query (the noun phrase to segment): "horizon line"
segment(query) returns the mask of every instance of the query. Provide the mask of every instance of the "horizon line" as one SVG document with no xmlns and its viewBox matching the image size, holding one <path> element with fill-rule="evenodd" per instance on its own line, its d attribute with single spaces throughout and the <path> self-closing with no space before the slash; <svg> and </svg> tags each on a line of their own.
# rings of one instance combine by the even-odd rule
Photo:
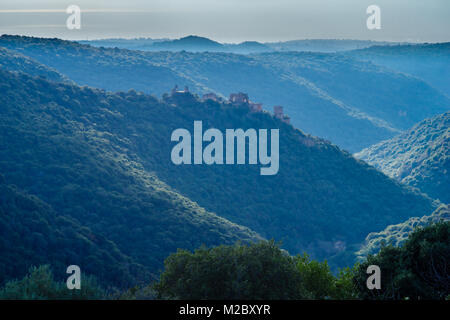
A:
<svg viewBox="0 0 450 320">
<path fill-rule="evenodd" d="M 238 42 L 221 42 L 205 36 L 190 34 L 178 37 L 169 37 L 153 38 L 149 36 L 121 37 L 96 37 L 89 39 L 89 37 L 76 39 L 70 39 L 61 37 L 49 36 L 36 36 L 24 34 L 14 34 L 0 33 L 1 36 L 18 36 L 39 38 L 46 39 L 58 39 L 66 41 L 84 41 L 129 40 L 159 40 L 170 41 L 179 40 L 191 36 L 207 39 L 222 44 L 240 44 L 246 42 L 255 42 L 263 44 L 272 44 L 289 42 L 294 41 L 315 41 L 319 40 L 324 41 L 354 41 L 369 42 L 380 43 L 405 44 L 438 44 L 449 43 L 450 41 L 439 41 L 401 40 L 403 41 L 387 40 L 360 39 L 350 38 L 298 38 L 287 40 L 270 41 L 246 40 Z"/>
</svg>

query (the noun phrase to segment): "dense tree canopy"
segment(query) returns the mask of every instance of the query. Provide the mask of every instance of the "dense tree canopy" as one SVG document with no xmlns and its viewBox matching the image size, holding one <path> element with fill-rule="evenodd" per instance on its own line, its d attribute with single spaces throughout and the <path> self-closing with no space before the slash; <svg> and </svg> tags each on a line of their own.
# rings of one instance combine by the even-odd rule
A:
<svg viewBox="0 0 450 320">
<path fill-rule="evenodd" d="M 313 84 L 297 74 L 285 73 L 290 61 L 299 73 L 309 73 L 309 79 L 320 80 L 324 87 L 331 86 L 320 70 L 329 66 L 336 68 L 331 55 L 292 54 L 245 56 L 228 54 L 146 53 L 115 49 L 95 48 L 65 41 L 2 36 L 0 42 L 12 50 L 0 49 L 0 174 L 0 230 L 3 236 L 0 240 L 0 284 L 24 276 L 29 266 L 51 264 L 58 282 L 64 266 L 78 262 L 83 270 L 96 276 L 104 287 L 132 288 L 157 278 L 164 259 L 179 248 L 193 250 L 204 244 L 204 248 L 193 254 L 183 250 L 169 259 L 168 271 L 176 267 L 167 280 L 160 283 L 160 294 L 175 297 L 187 295 L 190 281 L 196 271 L 181 268 L 193 258 L 205 275 L 214 272 L 205 267 L 213 254 L 230 262 L 224 266 L 232 283 L 220 292 L 201 286 L 193 294 L 211 296 L 226 294 L 230 296 L 260 297 L 315 298 L 354 298 L 350 282 L 353 270 L 342 270 L 337 279 L 329 272 L 353 263 L 355 253 L 368 234 L 409 218 L 431 213 L 437 205 L 430 198 L 402 185 L 325 140 L 311 136 L 275 118 L 269 112 L 251 112 L 248 104 L 237 105 L 209 100 L 205 101 L 190 93 L 165 94 L 162 100 L 138 91 L 165 90 L 181 80 L 201 91 L 206 84 L 221 83 L 215 90 L 225 91 L 264 80 L 261 87 L 245 87 L 273 98 L 273 84 L 279 91 L 277 99 L 297 90 L 305 94 L 304 108 L 308 108 L 313 118 L 301 118 L 307 123 L 334 123 L 335 129 L 352 128 L 353 121 L 364 127 L 365 123 L 350 117 L 342 104 L 333 108 L 332 116 L 320 122 L 308 121 L 326 113 L 336 101 L 317 88 L 310 94 Z M 209 128 L 280 129 L 280 170 L 276 176 L 260 177 L 258 166 L 177 166 L 171 162 L 171 133 L 178 128 L 191 129 L 194 121 L 199 119 Z M 368 64 L 337 57 L 346 70 L 332 69 L 337 78 L 347 82 L 346 72 L 370 76 L 359 70 Z M 290 254 L 307 251 L 313 260 L 304 255 L 294 258 L 273 244 L 247 245 L 265 238 L 281 240 Z M 79 83 L 112 89 L 137 89 L 126 92 L 113 92 L 74 85 L 63 73 Z M 173 289 L 172 280 L 180 269 L 189 281 Z M 401 76 L 406 87 L 416 84 L 431 95 L 433 90 L 411 78 Z M 398 249 L 392 249 L 385 259 L 395 264 Z M 278 280 L 286 289 L 273 292 L 267 290 Z M 127 295 L 147 295 L 146 291 L 130 289 Z M 244 243 L 233 247 L 209 248 L 223 244 L 230 245 L 237 241 Z M 256 285 L 255 274 L 263 274 L 265 280 Z M 440 97 L 435 109 L 440 109 L 447 98 Z M 259 259 L 260 265 L 250 259 L 251 254 Z M 443 263 L 435 257 L 438 271 Z M 445 248 L 433 247 L 433 251 L 442 252 Z M 434 270 L 423 270 L 428 274 L 436 274 Z M 244 274 L 248 281 L 240 283 Z M 278 69 L 268 68 L 275 63 Z M 336 115 L 344 116 L 337 122 Z M 298 100 L 291 97 L 287 103 Z M 424 114 L 429 108 L 420 108 Z"/>
<path fill-rule="evenodd" d="M 165 262 L 165 269 L 161 276 L 161 280 L 156 286 L 160 298 L 201 299 L 302 299 L 310 297 L 296 268 L 295 260 L 282 250 L 273 242 L 263 242 L 249 246 L 240 245 L 230 246 L 221 246 L 211 249 L 201 248 L 192 253 L 181 250 L 167 258 Z"/>
<path fill-rule="evenodd" d="M 450 278 L 448 272 L 450 257 L 450 222 L 439 222 L 414 231 L 402 247 L 385 246 L 377 255 L 369 255 L 365 261 L 357 264 L 352 268 L 341 269 L 336 276 L 332 274 L 326 261 L 320 262 L 310 259 L 307 254 L 291 256 L 273 241 L 264 241 L 247 245 L 238 243 L 232 246 L 223 245 L 211 248 L 201 247 L 193 252 L 180 249 L 165 260 L 165 267 L 158 282 L 144 286 L 136 286 L 124 291 L 106 295 L 104 290 L 100 288 L 94 278 L 86 276 L 81 291 L 68 291 L 64 283 L 54 280 L 49 265 L 30 269 L 29 274 L 21 280 L 9 281 L 0 291 L 0 299 L 99 299 L 103 298 L 124 299 L 241 299 L 329 299 L 342 300 L 365 299 L 391 300 L 410 299 L 450 299 Z M 381 270 L 381 289 L 368 290 L 366 282 L 368 278 L 367 269 L 368 265 L 378 265 Z"/>
<path fill-rule="evenodd" d="M 363 150 L 355 155 L 357 157 L 368 162 L 368 163 L 381 170 L 387 175 L 394 178 L 403 183 L 419 189 L 434 199 L 438 199 L 446 204 L 450 203 L 450 116 L 450 112 L 445 113 L 422 121 L 407 131 L 391 139 L 382 142 Z"/>
<path fill-rule="evenodd" d="M 193 92 L 204 93 L 212 90 L 224 96 L 237 91 L 249 92 L 251 99 L 264 103 L 268 111 L 274 105 L 283 105 L 295 125 L 308 133 L 328 139 L 348 151 L 356 152 L 377 142 L 392 137 L 400 130 L 404 130 L 423 119 L 448 110 L 449 98 L 420 79 L 340 54 L 309 52 L 278 52 L 244 55 L 220 52 L 147 52 L 114 48 L 98 48 L 69 41 L 4 35 L 0 37 L 0 46 L 19 52 L 57 70 L 79 84 L 115 91 L 126 91 L 133 89 L 150 94 L 162 95 L 175 84 L 188 85 Z M 431 48 L 440 56 L 446 57 L 446 46 Z M 448 82 L 443 73 L 434 69 L 435 78 L 444 78 Z"/>
<path fill-rule="evenodd" d="M 180 250 L 166 259 L 164 271 L 161 275 L 160 281 L 154 286 L 159 298 L 180 299 L 343 299 L 353 299 L 357 297 L 352 281 L 350 269 L 341 270 L 337 278 L 332 274 L 326 262 L 311 261 L 306 254 L 294 258 L 272 241 L 265 241 L 250 245 L 221 246 L 209 249 L 205 248 L 198 249 L 192 253 L 184 250 Z"/>
<path fill-rule="evenodd" d="M 0 299 L 17 300 L 21 299 L 28 300 L 70 300 L 103 299 L 107 297 L 105 292 L 97 283 L 96 279 L 90 276 L 86 276 L 82 275 L 82 284 L 79 290 L 77 289 L 69 290 L 64 281 L 55 281 L 52 270 L 49 265 L 43 265 L 39 267 L 31 267 L 28 273 L 23 279 L 10 281 L 6 283 L 4 287 L 0 289 Z"/>
<path fill-rule="evenodd" d="M 0 150 L 0 170 L 8 183 L 38 197 L 59 214 L 70 217 L 115 244 L 118 249 L 135 263 L 148 268 L 149 272 L 156 275 L 165 257 L 178 248 L 193 249 L 204 243 L 208 246 L 272 238 L 283 241 L 283 247 L 293 254 L 306 250 L 315 259 L 327 259 L 333 270 L 353 263 L 353 254 L 369 232 L 385 228 L 389 224 L 398 223 L 413 215 L 421 216 L 434 210 L 431 200 L 407 189 L 345 152 L 321 139 L 312 137 L 274 118 L 269 113 L 252 113 L 246 105 L 236 106 L 210 101 L 201 101 L 191 94 L 168 96 L 162 101 L 135 91 L 114 93 L 34 78 L 25 74 L 0 71 L 0 114 L 0 138 L 3 146 Z M 224 130 L 228 128 L 280 128 L 280 170 L 276 176 L 260 177 L 258 166 L 176 166 L 171 161 L 171 132 L 178 128 L 191 128 L 194 120 L 202 119 L 205 126 Z"/>
<path fill-rule="evenodd" d="M 354 282 L 362 299 L 390 299 L 394 300 L 405 299 L 442 299 L 449 298 L 450 292 L 450 222 L 439 222 L 425 227 L 420 227 L 412 233 L 401 247 L 385 246 L 377 255 L 369 255 L 365 261 L 355 267 Z M 381 270 L 381 290 L 367 290 L 366 283 L 367 277 L 366 270 L 369 265 L 378 265 Z"/>
</svg>

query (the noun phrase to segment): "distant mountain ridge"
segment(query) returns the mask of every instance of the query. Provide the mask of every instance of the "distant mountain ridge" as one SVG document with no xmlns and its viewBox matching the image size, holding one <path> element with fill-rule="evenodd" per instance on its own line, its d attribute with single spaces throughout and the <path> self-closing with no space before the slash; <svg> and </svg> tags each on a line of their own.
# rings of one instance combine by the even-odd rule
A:
<svg viewBox="0 0 450 320">
<path fill-rule="evenodd" d="M 245 41 L 237 44 L 227 43 L 221 43 L 205 37 L 189 35 L 178 39 L 152 39 L 148 38 L 130 39 L 113 39 L 91 40 L 83 40 L 78 42 L 95 46 L 114 47 L 116 46 L 120 48 L 147 51 L 161 51 L 159 50 L 202 52 L 206 51 L 213 52 L 252 53 L 280 51 L 296 51 L 319 52 L 336 52 L 366 48 L 376 45 L 396 45 L 396 42 L 371 41 L 367 40 L 309 39 L 274 42 Z"/>
<path fill-rule="evenodd" d="M 216 50 L 220 49 L 224 47 L 223 45 L 215 41 L 203 37 L 193 36 L 192 35 L 186 37 L 174 40 L 165 41 L 157 42 L 152 45 L 152 48 L 159 50 L 186 50 L 201 51 Z"/>
<path fill-rule="evenodd" d="M 153 42 L 151 45 L 141 47 L 141 50 L 148 51 L 178 51 L 201 52 L 226 52 L 241 53 L 245 54 L 271 51 L 274 49 L 268 45 L 255 41 L 247 41 L 237 44 L 223 44 L 204 37 L 190 35 L 179 39 Z M 92 42 L 96 45 L 98 45 L 102 42 Z M 86 40 L 85 44 L 90 44 L 92 43 Z M 133 41 L 129 44 L 133 45 Z"/>
<path fill-rule="evenodd" d="M 450 97 L 450 42 L 431 44 L 427 43 L 423 44 L 408 44 L 388 46 L 374 46 L 364 49 L 351 51 L 347 53 L 348 55 L 362 60 L 366 60 L 385 67 L 415 76 L 424 80 Z"/>
<path fill-rule="evenodd" d="M 383 46 L 387 46 L 399 44 L 395 42 L 380 41 L 362 40 L 340 39 L 304 39 L 302 40 L 294 40 L 279 42 L 267 43 L 267 45 L 277 51 L 293 51 L 316 52 L 328 53 L 341 52 L 352 50 L 368 48 L 376 45 Z"/>
<path fill-rule="evenodd" d="M 293 52 L 263 53 L 247 55 L 218 52 L 193 53 L 184 51 L 178 52 L 147 52 L 107 48 L 98 48 L 62 40 L 7 36 L 1 36 L 0 46 L 28 56 L 42 64 L 52 67 L 79 84 L 115 91 L 134 89 L 138 91 L 159 95 L 169 91 L 176 84 L 188 86 L 191 92 L 200 94 L 213 92 L 226 97 L 233 92 L 244 91 L 255 101 L 264 102 L 264 108 L 271 111 L 272 105 L 282 105 L 294 125 L 311 134 L 325 138 L 351 152 L 355 152 L 393 136 L 425 118 L 447 111 L 450 104 L 449 98 L 419 79 L 340 54 Z"/>
<path fill-rule="evenodd" d="M 385 141 L 363 150 L 355 155 L 357 157 L 365 161 L 379 169 L 389 176 L 408 185 L 418 188 L 429 195 L 430 197 L 438 199 L 445 203 L 450 203 L 450 112 L 445 113 L 423 121 L 419 123 L 408 131 L 389 140 Z"/>
</svg>

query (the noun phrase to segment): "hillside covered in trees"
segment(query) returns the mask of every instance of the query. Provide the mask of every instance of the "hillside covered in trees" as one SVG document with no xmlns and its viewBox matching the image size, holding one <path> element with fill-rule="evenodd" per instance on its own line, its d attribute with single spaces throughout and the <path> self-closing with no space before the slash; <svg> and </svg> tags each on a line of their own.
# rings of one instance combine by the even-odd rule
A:
<svg viewBox="0 0 450 320">
<path fill-rule="evenodd" d="M 22 72 L 45 78 L 49 80 L 62 82 L 66 82 L 71 81 L 57 71 L 30 58 L 19 53 L 0 47 L 0 68 L 5 70 L 12 71 Z"/>
<path fill-rule="evenodd" d="M 424 120 L 416 125 L 408 131 L 389 140 L 379 143 L 356 154 L 355 156 L 367 162 L 382 171 L 389 176 L 403 183 L 417 188 L 434 199 L 438 199 L 444 203 L 450 203 L 450 112 Z"/>
<path fill-rule="evenodd" d="M 328 258 L 333 268 L 353 263 L 353 255 L 368 233 L 402 221 L 412 216 L 421 216 L 433 211 L 434 205 L 430 199 L 411 191 L 326 141 L 307 135 L 265 113 L 251 113 L 247 105 L 235 106 L 210 101 L 202 102 L 189 93 L 166 95 L 162 101 L 135 91 L 112 93 L 66 83 L 56 83 L 24 74 L 0 71 L 1 135 L 0 170 L 8 184 L 39 198 L 60 215 L 70 218 L 113 243 L 123 255 L 152 273 L 157 273 L 165 256 L 179 248 L 192 249 L 202 244 L 213 245 L 232 243 L 238 240 L 249 242 L 263 238 L 281 240 L 284 247 L 294 254 L 306 250 L 316 259 Z M 225 128 L 280 128 L 280 172 L 274 176 L 260 176 L 258 166 L 175 166 L 170 159 L 171 144 L 170 135 L 177 128 L 192 128 L 193 120 L 202 119 L 205 127 Z"/>
<path fill-rule="evenodd" d="M 364 246 L 357 252 L 358 260 L 363 260 L 370 254 L 376 254 L 383 246 L 390 245 L 398 247 L 402 245 L 413 231 L 418 228 L 427 226 L 436 223 L 450 221 L 450 206 L 442 204 L 430 215 L 426 215 L 421 217 L 412 217 L 401 223 L 389 226 L 383 231 L 370 233 L 367 237 Z"/>
<path fill-rule="evenodd" d="M 341 269 L 337 275 L 333 275 L 327 263 L 309 259 L 307 254 L 291 256 L 284 251 L 274 241 L 262 241 L 248 245 L 241 244 L 216 246 L 212 248 L 202 247 L 194 251 L 180 250 L 172 254 L 165 260 L 164 268 L 159 280 L 119 292 L 106 292 L 93 277 L 83 275 L 85 279 L 81 290 L 68 290 L 62 281 L 55 280 L 51 267 L 47 265 L 30 268 L 29 272 L 23 279 L 8 281 L 0 290 L 0 299 L 118 299 L 133 300 L 138 299 L 229 300 L 256 300 L 260 299 L 289 300 L 307 299 L 338 300 L 448 300 L 450 296 L 450 280 L 447 269 L 450 258 L 450 222 L 440 222 L 422 226 L 411 233 L 401 247 L 385 246 L 376 255 L 370 255 L 361 262 L 350 268 Z M 376 265 L 383 269 L 379 290 L 370 290 L 366 287 L 368 265 Z"/>
<path fill-rule="evenodd" d="M 104 281 L 113 276 L 115 280 L 111 285 L 126 286 L 148 279 L 157 273 L 165 256 L 181 247 L 195 248 L 203 244 L 214 245 L 262 239 L 257 234 L 205 210 L 173 190 L 150 172 L 146 171 L 135 154 L 128 152 L 129 144 L 126 138 L 106 129 L 103 117 L 123 118 L 112 109 L 104 108 L 110 98 L 116 99 L 115 106 L 128 105 L 120 95 L 107 95 L 101 92 L 66 84 L 59 84 L 21 74 L 0 70 L 0 114 L 0 170 L 7 185 L 2 200 L 2 256 L 3 260 L 1 282 L 13 276 L 20 276 L 30 264 L 47 263 L 58 266 L 74 260 Z M 149 106 L 158 102 L 151 97 L 146 97 Z M 15 267 L 7 265 L 12 261 L 16 261 Z M 13 227 L 13 220 L 18 224 Z M 33 195 L 29 200 L 27 194 Z"/>
<path fill-rule="evenodd" d="M 232 283 L 223 290 L 207 292 L 212 297 L 224 294 L 264 298 L 354 298 L 363 296 L 349 287 L 355 285 L 355 271 L 338 270 L 379 251 L 402 259 L 409 254 L 383 250 L 385 244 L 403 245 L 415 227 L 448 219 L 448 208 L 433 199 L 446 201 L 448 137 L 448 113 L 424 121 L 412 130 L 378 146 L 395 141 L 395 152 L 384 152 L 382 158 L 393 173 L 390 177 L 327 140 L 309 134 L 316 133 L 350 150 L 390 137 L 418 121 L 448 109 L 448 98 L 421 80 L 340 54 L 277 52 L 243 55 L 229 53 L 149 52 L 101 48 L 55 39 L 3 36 L 0 40 L 0 234 L 0 287 L 0 297 L 24 297 L 38 284 L 74 299 L 61 291 L 66 266 L 77 263 L 92 279 L 92 286 L 79 297 L 107 297 L 118 289 L 122 298 L 142 296 L 178 298 L 187 292 L 200 297 L 206 292 L 190 290 L 189 281 L 200 276 L 183 267 L 194 259 L 206 273 L 224 271 L 229 276 L 253 277 L 252 271 L 265 277 L 261 284 L 272 287 L 277 278 L 275 272 L 262 270 L 252 257 L 276 269 L 284 269 L 286 290 L 263 290 L 251 283 Z M 261 176 L 259 165 L 175 165 L 171 159 L 171 132 L 182 127 L 193 133 L 194 121 L 201 121 L 204 129 L 280 129 L 279 169 L 277 175 Z M 264 111 L 253 110 L 248 102 L 232 103 L 222 97 L 240 90 L 249 91 L 251 99 L 269 105 L 282 104 L 292 120 L 291 125 Z M 177 271 L 160 278 L 159 287 L 144 287 L 158 278 L 167 256 Z M 227 265 L 211 269 L 208 263 L 212 257 L 244 265 L 251 269 L 234 269 Z M 215 92 L 221 97 L 217 101 L 198 97 L 203 92 Z M 190 90 L 166 92 L 176 83 L 189 86 Z M 180 276 L 186 281 L 174 289 L 174 279 Z M 444 297 L 445 289 L 437 288 L 438 298 Z M 394 297 L 409 297 L 410 293 L 402 293 Z M 262 242 L 271 239 L 281 243 Z"/>
<path fill-rule="evenodd" d="M 264 103 L 264 108 L 271 110 L 271 105 L 283 105 L 290 116 L 293 124 L 308 133 L 327 139 L 348 151 L 355 152 L 393 136 L 425 118 L 447 111 L 450 103 L 449 98 L 420 79 L 356 59 L 348 55 L 326 53 L 276 52 L 245 55 L 222 52 L 147 52 L 114 48 L 94 47 L 63 40 L 12 36 L 3 35 L 0 39 L 0 46 L 25 55 L 39 62 L 55 69 L 80 85 L 87 85 L 114 91 L 125 91 L 132 89 L 159 96 L 168 91 L 176 84 L 186 85 L 194 92 L 200 94 L 212 91 L 227 98 L 231 92 L 243 91 L 249 93 L 252 100 Z"/>
<path fill-rule="evenodd" d="M 390 68 L 390 69 L 409 74 L 424 80 L 450 97 L 450 88 L 449 84 L 450 72 L 450 42 L 441 43 L 407 44 L 388 46 L 381 46 L 377 45 L 367 48 L 348 52 L 348 55 L 363 60 L 372 62 L 376 64 Z"/>
<path fill-rule="evenodd" d="M 133 262 L 130 258 L 122 253 L 112 241 L 110 241 L 99 233 L 94 233 L 89 227 L 81 224 L 75 219 L 67 215 L 61 215 L 55 212 L 53 208 L 35 196 L 21 191 L 15 186 L 7 185 L 2 177 L 0 177 L 0 228 L 0 249 L 2 253 L 0 257 L 0 284 L 4 285 L 5 281 L 24 275 L 28 270 L 30 266 L 41 265 L 51 263 L 59 278 L 64 277 L 67 266 L 71 264 L 83 265 L 85 273 L 94 274 L 106 285 L 120 287 L 129 286 L 141 280 L 150 278 L 148 272 L 143 266 Z"/>
</svg>

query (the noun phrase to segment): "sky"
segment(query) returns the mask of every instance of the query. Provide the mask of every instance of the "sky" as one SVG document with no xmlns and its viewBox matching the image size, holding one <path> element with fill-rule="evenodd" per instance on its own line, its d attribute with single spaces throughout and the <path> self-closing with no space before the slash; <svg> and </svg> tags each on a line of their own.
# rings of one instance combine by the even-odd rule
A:
<svg viewBox="0 0 450 320">
<path fill-rule="evenodd" d="M 45 37 L 54 37 L 73 40 L 87 40 L 109 38 L 135 38 L 139 37 L 160 38 L 178 38 L 192 34 L 207 37 L 221 42 L 234 43 L 250 40 L 254 41 L 269 42 L 299 39 L 351 39 L 416 42 L 439 42 L 450 41 L 450 0 L 125 0 L 74 0 L 68 1 L 46 0 L 0 0 L 0 34 L 16 34 Z M 366 10 L 369 5 L 378 5 L 381 11 L 381 30 L 369 30 L 366 25 L 367 16 Z M 81 29 L 70 30 L 65 26 L 68 15 L 65 11 L 69 5 L 78 5 L 81 10 Z"/>
</svg>

